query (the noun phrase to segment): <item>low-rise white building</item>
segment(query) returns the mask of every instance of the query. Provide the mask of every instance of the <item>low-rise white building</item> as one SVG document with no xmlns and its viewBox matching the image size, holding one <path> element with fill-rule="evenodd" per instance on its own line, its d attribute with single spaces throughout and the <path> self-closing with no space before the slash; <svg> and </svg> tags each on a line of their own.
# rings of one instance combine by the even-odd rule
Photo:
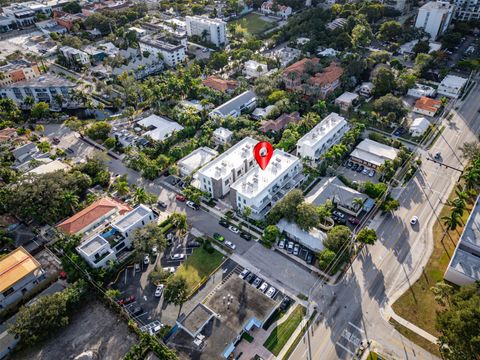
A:
<svg viewBox="0 0 480 360">
<path fill-rule="evenodd" d="M 148 130 L 142 136 L 147 136 L 156 141 L 162 141 L 170 137 L 175 132 L 181 131 L 185 128 L 176 122 L 168 120 L 160 116 L 153 114 L 137 122 L 137 126 L 138 125 Z"/>
<path fill-rule="evenodd" d="M 154 37 L 154 36 L 147 35 L 139 39 L 140 49 L 142 53 L 146 51 L 156 56 L 161 58 L 168 66 L 173 67 L 180 63 L 184 61 L 186 56 L 186 47 L 179 41 L 172 39 L 167 39 L 163 37 L 159 36 Z"/>
<path fill-rule="evenodd" d="M 447 97 L 455 99 L 459 97 L 468 80 L 464 78 L 458 76 L 452 75 L 447 75 L 442 81 L 439 86 L 437 90 L 438 94 L 443 95 Z"/>
<path fill-rule="evenodd" d="M 209 18 L 200 16 L 186 16 L 186 30 L 189 37 L 195 35 L 208 41 L 219 47 L 224 45 L 227 43 L 227 39 L 226 22 L 218 18 L 214 19 Z"/>
<path fill-rule="evenodd" d="M 348 111 L 355 103 L 358 100 L 359 96 L 358 94 L 349 92 L 344 92 L 342 95 L 335 99 L 335 104 L 339 106 L 342 111 Z"/>
<path fill-rule="evenodd" d="M 132 240 L 134 231 L 142 227 L 155 220 L 155 216 L 150 208 L 141 204 L 131 211 L 113 220 L 110 226 L 107 222 L 102 232 L 95 234 L 91 237 L 80 244 L 76 249 L 79 254 L 94 268 L 98 268 L 106 266 L 108 262 L 117 260 L 117 254 L 121 251 L 132 247 Z"/>
<path fill-rule="evenodd" d="M 368 139 L 364 139 L 363 141 L 359 143 L 355 149 L 351 154 L 351 160 L 356 162 L 367 166 L 372 168 L 376 168 L 382 165 L 386 160 L 392 161 L 397 157 L 398 150 L 390 146 Z"/>
<path fill-rule="evenodd" d="M 313 162 L 318 162 L 322 154 L 333 145 L 338 142 L 349 128 L 348 124 L 344 117 L 341 116 L 336 113 L 331 113 L 300 139 L 297 141 L 297 155 L 305 159 L 307 159 Z"/>
<path fill-rule="evenodd" d="M 415 98 L 428 97 L 434 97 L 436 93 L 436 90 L 432 87 L 422 84 L 417 83 L 416 82 L 415 87 L 408 89 L 407 95 L 411 96 Z"/>
<path fill-rule="evenodd" d="M 58 49 L 59 53 L 64 57 L 69 64 L 84 65 L 90 64 L 90 56 L 85 52 L 81 50 L 68 46 L 63 46 Z"/>
<path fill-rule="evenodd" d="M 245 111 L 249 111 L 255 109 L 256 105 L 256 94 L 252 91 L 246 91 L 241 94 L 235 97 L 221 105 L 216 108 L 209 113 L 210 117 L 214 118 L 218 117 L 222 118 L 226 118 L 227 116 L 231 116 L 235 118 L 241 115 Z"/>
<path fill-rule="evenodd" d="M 264 14 L 268 15 L 272 15 L 280 17 L 284 19 L 288 18 L 292 13 L 292 8 L 288 6 L 281 5 L 277 3 L 276 4 L 273 0 L 269 0 L 261 4 L 261 6 L 260 11 Z"/>
<path fill-rule="evenodd" d="M 232 185 L 256 164 L 254 159 L 253 148 L 259 142 L 251 137 L 246 137 L 206 165 L 197 172 L 199 181 L 199 186 L 201 190 L 211 194 L 214 199 L 223 198 L 229 192 Z"/>
<path fill-rule="evenodd" d="M 234 209 L 241 212 L 247 207 L 251 209 L 251 213 L 250 217 L 257 220 L 264 218 L 269 211 L 277 201 L 283 198 L 289 191 L 298 186 L 303 179 L 301 160 L 297 157 L 276 148 L 267 167 L 263 170 L 256 164 L 244 175 L 240 178 L 231 186 L 230 197 L 231 203 Z"/>
<path fill-rule="evenodd" d="M 244 74 L 245 74 L 247 78 L 256 78 L 264 75 L 268 72 L 268 68 L 267 65 L 253 60 L 249 60 L 244 63 Z"/>
<path fill-rule="evenodd" d="M 409 132 L 410 132 L 412 136 L 417 137 L 423 135 L 430 125 L 430 123 L 427 119 L 423 117 L 420 117 L 413 120 L 409 128 Z"/>
<path fill-rule="evenodd" d="M 181 176 L 189 176 L 193 174 L 197 169 L 203 166 L 209 162 L 213 159 L 218 155 L 217 151 L 207 147 L 200 147 L 192 152 L 188 155 L 178 161 L 177 164 Z"/>
<path fill-rule="evenodd" d="M 219 127 L 213 131 L 213 139 L 216 144 L 223 145 L 229 144 L 232 140 L 233 134 L 233 132 L 228 129 L 221 127 Z"/>
</svg>

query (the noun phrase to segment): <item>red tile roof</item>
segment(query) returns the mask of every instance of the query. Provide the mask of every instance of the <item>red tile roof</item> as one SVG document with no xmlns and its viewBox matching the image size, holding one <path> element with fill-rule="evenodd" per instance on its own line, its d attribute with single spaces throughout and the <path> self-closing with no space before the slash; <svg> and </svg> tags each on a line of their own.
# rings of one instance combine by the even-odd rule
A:
<svg viewBox="0 0 480 360">
<path fill-rule="evenodd" d="M 109 198 L 103 198 L 96 201 L 81 211 L 59 224 L 57 228 L 68 234 L 74 234 L 78 232 L 96 221 L 103 216 L 104 216 L 114 209 L 118 209 L 119 213 L 123 214 L 133 209 L 127 205 Z"/>
<path fill-rule="evenodd" d="M 302 119 L 301 118 L 298 112 L 293 112 L 295 113 L 287 114 L 282 114 L 281 116 L 274 120 L 263 121 L 262 124 L 259 129 L 260 131 L 265 133 L 269 131 L 278 131 L 282 129 L 292 122 L 298 122 Z"/>
<path fill-rule="evenodd" d="M 422 97 L 417 100 L 415 104 L 415 108 L 431 112 L 436 112 L 441 106 L 441 101 L 432 99 L 427 97 Z"/>
<path fill-rule="evenodd" d="M 238 85 L 237 81 L 231 80 L 225 80 L 217 77 L 211 76 L 206 79 L 202 81 L 203 85 L 211 88 L 218 91 L 223 92 L 227 91 L 228 90 L 234 90 Z"/>
<path fill-rule="evenodd" d="M 288 67 L 284 70 L 284 75 L 287 75 L 292 72 L 295 72 L 300 75 L 306 72 L 305 67 L 307 63 L 311 63 L 315 65 L 319 64 L 319 59 L 317 58 L 305 58 L 301 60 L 296 62 Z"/>
<path fill-rule="evenodd" d="M 343 69 L 335 63 L 332 62 L 328 67 L 324 68 L 322 72 L 314 75 L 316 76 L 309 78 L 308 82 L 313 85 L 322 86 L 333 83 L 338 80 L 339 80 L 343 73 Z"/>
</svg>

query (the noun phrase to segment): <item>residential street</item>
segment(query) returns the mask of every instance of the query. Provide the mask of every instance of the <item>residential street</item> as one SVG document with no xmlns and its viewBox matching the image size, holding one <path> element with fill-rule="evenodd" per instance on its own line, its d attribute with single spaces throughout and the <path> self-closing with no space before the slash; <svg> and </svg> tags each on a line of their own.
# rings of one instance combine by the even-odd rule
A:
<svg viewBox="0 0 480 360">
<path fill-rule="evenodd" d="M 422 152 L 422 168 L 400 194 L 401 208 L 392 216 L 387 216 L 378 219 L 377 231 L 380 241 L 359 255 L 343 280 L 335 286 L 317 287 L 313 294 L 313 298 L 319 305 L 320 311 L 324 313 L 319 319 L 321 323 L 313 325 L 290 358 L 295 359 L 352 359 L 357 339 L 373 339 L 386 348 L 385 354 L 400 359 L 431 359 L 436 358 L 401 336 L 386 320 L 390 305 L 400 296 L 418 279 L 432 251 L 432 227 L 442 206 L 460 175 L 458 171 L 443 167 L 431 161 L 426 160 L 427 152 Z M 477 105 L 480 101 L 480 87 L 476 85 L 463 104 L 457 103 L 458 111 L 451 122 L 445 123 L 446 129 L 429 152 L 431 154 L 441 152 L 444 163 L 457 168 L 464 167 L 458 160 L 460 156 L 458 149 L 463 143 L 474 140 L 480 129 L 480 123 Z M 419 217 L 419 223 L 413 227 L 408 223 L 414 214 Z"/>
</svg>

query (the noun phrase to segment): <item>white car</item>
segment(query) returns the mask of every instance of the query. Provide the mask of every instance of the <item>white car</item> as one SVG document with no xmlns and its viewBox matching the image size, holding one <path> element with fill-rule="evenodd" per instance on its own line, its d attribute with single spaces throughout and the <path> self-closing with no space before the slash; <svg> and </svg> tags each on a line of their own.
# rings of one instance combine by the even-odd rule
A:
<svg viewBox="0 0 480 360">
<path fill-rule="evenodd" d="M 332 214 L 338 217 L 343 219 L 345 216 L 344 214 L 340 212 L 335 210 L 335 211 L 332 212 Z"/>
<path fill-rule="evenodd" d="M 411 220 L 410 219 L 410 224 L 413 225 L 417 224 L 418 221 L 418 217 L 417 216 L 413 216 Z"/>
<path fill-rule="evenodd" d="M 154 256 L 155 254 L 155 257 L 158 253 L 158 248 L 159 247 L 155 246 L 153 247 L 152 248 L 152 252 Z"/>
<path fill-rule="evenodd" d="M 231 224 L 228 228 L 230 231 L 236 234 L 240 233 L 239 232 L 239 229 L 236 227 L 232 225 Z"/>
<path fill-rule="evenodd" d="M 162 284 L 161 284 L 157 286 L 155 293 L 155 297 L 161 297 L 162 294 L 164 289 L 164 285 Z"/>
<path fill-rule="evenodd" d="M 175 272 L 175 267 L 165 267 L 164 266 L 163 271 L 173 273 Z"/>
<path fill-rule="evenodd" d="M 240 278 L 243 279 L 251 272 L 247 269 L 244 269 L 239 275 Z"/>
<path fill-rule="evenodd" d="M 271 286 L 266 293 L 266 297 L 267 295 L 270 299 L 271 298 L 275 295 L 276 291 L 276 289 L 272 286 Z"/>
<path fill-rule="evenodd" d="M 279 249 L 284 249 L 285 247 L 285 240 L 280 240 L 279 244 L 278 245 Z"/>
<path fill-rule="evenodd" d="M 368 175 L 369 171 L 368 167 L 367 169 L 366 167 L 362 172 L 363 175 Z"/>
<path fill-rule="evenodd" d="M 198 210 L 199 208 L 199 206 L 193 202 L 192 201 L 188 201 L 187 200 L 186 205 L 189 207 L 194 210 Z"/>
<path fill-rule="evenodd" d="M 233 250 L 235 250 L 236 246 L 236 245 L 229 241 L 225 241 L 225 243 L 224 244 Z"/>
<path fill-rule="evenodd" d="M 183 260 L 185 258 L 185 254 L 175 254 L 171 256 L 171 259 L 174 260 Z"/>
<path fill-rule="evenodd" d="M 150 263 L 149 255 L 148 254 L 144 256 L 144 264 L 147 265 Z"/>
<path fill-rule="evenodd" d="M 268 285 L 266 282 L 263 282 L 261 286 L 260 285 L 259 289 L 261 292 L 265 292 L 266 289 L 267 291 Z"/>
</svg>

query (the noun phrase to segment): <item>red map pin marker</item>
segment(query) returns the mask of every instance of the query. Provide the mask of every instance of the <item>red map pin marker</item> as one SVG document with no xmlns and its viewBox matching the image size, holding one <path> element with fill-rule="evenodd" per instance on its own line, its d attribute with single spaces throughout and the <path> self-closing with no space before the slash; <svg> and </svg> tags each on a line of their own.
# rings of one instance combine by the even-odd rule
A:
<svg viewBox="0 0 480 360">
<path fill-rule="evenodd" d="M 261 141 L 256 144 L 253 150 L 255 159 L 262 170 L 265 170 L 273 154 L 273 149 L 272 145 L 268 142 L 264 141 Z"/>
</svg>

